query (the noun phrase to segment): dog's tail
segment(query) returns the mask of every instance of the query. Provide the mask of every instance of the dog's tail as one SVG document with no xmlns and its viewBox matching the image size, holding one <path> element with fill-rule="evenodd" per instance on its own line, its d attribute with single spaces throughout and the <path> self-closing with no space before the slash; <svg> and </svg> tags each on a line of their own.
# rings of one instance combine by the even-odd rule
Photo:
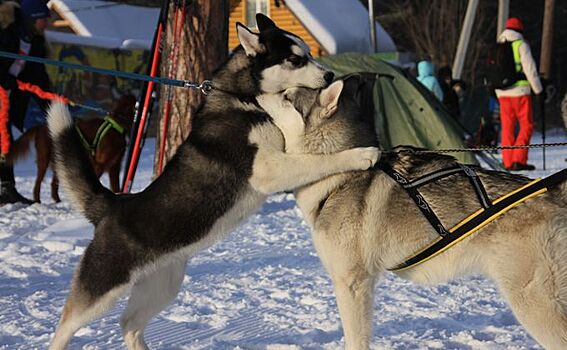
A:
<svg viewBox="0 0 567 350">
<path fill-rule="evenodd" d="M 55 170 L 66 192 L 70 197 L 71 202 L 82 212 L 89 221 L 96 225 L 107 210 L 114 194 L 100 183 L 94 171 L 88 155 L 74 126 L 72 118 L 66 106 L 61 103 L 53 103 L 50 107 L 48 114 L 48 125 L 53 144 Z"/>
<path fill-rule="evenodd" d="M 31 143 L 35 140 L 37 133 L 42 126 L 36 126 L 27 130 L 10 146 L 10 151 L 8 155 L 8 161 L 11 163 L 15 163 L 20 160 L 27 158 L 30 148 Z"/>
</svg>

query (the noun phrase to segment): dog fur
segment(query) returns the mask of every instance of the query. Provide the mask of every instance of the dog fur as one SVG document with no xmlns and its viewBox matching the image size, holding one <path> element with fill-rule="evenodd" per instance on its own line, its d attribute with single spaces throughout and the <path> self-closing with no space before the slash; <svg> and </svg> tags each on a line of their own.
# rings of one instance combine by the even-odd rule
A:
<svg viewBox="0 0 567 350">
<path fill-rule="evenodd" d="M 312 230 L 315 247 L 322 262 L 332 278 L 344 331 L 346 349 L 368 349 L 372 333 L 371 321 L 375 282 L 386 269 L 397 265 L 439 237 L 402 187 L 379 169 L 339 174 L 295 190 L 297 202 Z M 447 251 L 422 264 L 398 273 L 402 277 L 420 283 L 440 283 L 467 273 L 479 273 L 495 281 L 518 320 L 541 345 L 548 349 L 567 349 L 567 187 L 564 183 L 535 198 L 522 203 Z M 329 154 L 350 148 L 374 144 L 376 138 L 371 128 L 359 113 L 356 97 L 359 81 L 354 77 L 333 84 L 320 92 L 306 89 L 291 89 L 281 94 L 265 96 L 259 101 L 282 131 L 286 140 L 286 151 L 294 153 Z M 481 207 L 466 176 L 458 173 L 420 188 L 420 192 L 446 227 L 451 227 Z M 455 158 L 437 154 L 415 154 L 412 147 L 397 147 L 395 152 L 381 155 L 399 173 L 411 180 L 439 169 L 456 165 Z M 491 199 L 496 199 L 529 182 L 527 177 L 474 167 Z M 303 137 L 297 136 L 303 128 Z"/>
<path fill-rule="evenodd" d="M 35 145 L 36 155 L 37 173 L 33 191 L 33 198 L 34 202 L 40 203 L 41 184 L 52 159 L 52 144 L 47 124 L 42 124 L 29 129 L 15 141 L 9 154 L 9 161 L 14 162 L 27 157 L 32 141 Z M 120 192 L 119 181 L 120 168 L 126 145 L 125 136 L 114 129 L 110 129 L 100 141 L 94 155 L 90 157 L 92 166 L 98 178 L 104 173 L 108 173 L 111 190 L 116 193 Z M 123 95 L 116 102 L 112 110 L 112 116 L 127 132 L 131 127 L 136 101 L 134 95 Z M 100 117 L 76 121 L 76 125 L 88 142 L 92 143 L 103 121 Z M 51 184 L 51 197 L 56 203 L 61 201 L 58 193 L 59 183 L 57 175 L 54 171 Z"/>
<path fill-rule="evenodd" d="M 88 158 L 81 146 L 67 110 L 61 105 L 53 105 L 49 113 L 49 127 L 55 148 L 55 165 L 62 184 L 73 203 L 95 226 L 94 238 L 88 246 L 76 271 L 64 309 L 50 349 L 65 349 L 75 331 L 110 308 L 119 297 L 129 292 L 128 304 L 120 320 L 127 349 L 148 349 L 142 335 L 149 320 L 171 302 L 179 291 L 188 257 L 216 242 L 259 207 L 270 193 L 293 189 L 329 175 L 355 169 L 368 169 L 378 158 L 377 148 L 356 148 L 329 155 L 285 154 L 283 135 L 256 101 L 256 96 L 264 93 L 281 91 L 294 86 L 324 87 L 332 80 L 332 74 L 314 62 L 299 38 L 276 27 L 272 20 L 258 14 L 257 21 L 260 33 L 256 34 L 238 23 L 237 29 L 241 45 L 213 77 L 214 90 L 194 116 L 191 133 L 155 181 L 140 193 L 116 196 L 101 185 L 94 173 L 87 166 Z"/>
</svg>

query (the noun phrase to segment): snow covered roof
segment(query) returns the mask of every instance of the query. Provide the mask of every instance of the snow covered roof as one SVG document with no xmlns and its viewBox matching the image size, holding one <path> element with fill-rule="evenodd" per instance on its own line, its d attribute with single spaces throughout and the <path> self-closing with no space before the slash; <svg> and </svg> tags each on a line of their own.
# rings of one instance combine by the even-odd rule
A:
<svg viewBox="0 0 567 350">
<path fill-rule="evenodd" d="M 52 31 L 47 33 L 48 39 L 59 42 L 82 44 L 110 48 L 141 48 L 150 49 L 157 19 L 159 15 L 159 8 L 152 8 L 129 5 L 114 2 L 95 0 L 51 0 L 49 4 L 50 8 L 58 13 L 63 19 L 68 21 L 72 29 L 77 35 Z M 353 52 L 371 53 L 370 34 L 368 22 L 368 12 L 359 0 L 286 0 L 285 5 L 291 10 L 329 54 Z M 378 52 L 396 52 L 396 46 L 387 32 L 376 21 L 376 30 L 378 46 Z"/>
<path fill-rule="evenodd" d="M 329 54 L 352 52 L 371 53 L 368 10 L 357 0 L 286 0 L 285 4 L 307 28 Z M 376 24 L 376 33 L 378 45 L 378 52 L 396 52 L 396 46 L 389 35 L 377 21 Z"/>
<path fill-rule="evenodd" d="M 80 36 L 75 34 L 53 31 L 46 31 L 46 36 L 49 42 L 63 43 L 68 44 L 82 45 L 113 49 L 117 48 L 124 49 L 145 49 L 149 50 L 151 45 L 151 40 L 128 39 L 124 40 L 115 38 L 86 36 Z"/>
<path fill-rule="evenodd" d="M 102 47 L 117 48 L 133 47 L 150 49 L 160 9 L 128 5 L 113 2 L 88 0 L 50 0 L 49 7 L 65 20 L 69 22 L 70 26 L 79 37 L 72 34 L 49 31 L 46 36 L 52 40 L 66 42 L 79 43 Z"/>
</svg>

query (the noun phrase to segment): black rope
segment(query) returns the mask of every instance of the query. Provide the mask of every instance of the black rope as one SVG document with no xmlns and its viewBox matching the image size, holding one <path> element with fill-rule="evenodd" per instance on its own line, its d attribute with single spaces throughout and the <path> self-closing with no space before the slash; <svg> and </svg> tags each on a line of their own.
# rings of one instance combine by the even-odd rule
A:
<svg viewBox="0 0 567 350">
<path fill-rule="evenodd" d="M 383 151 L 383 153 L 390 154 L 404 153 L 405 152 L 415 154 L 443 153 L 471 152 L 475 152 L 495 150 L 517 149 L 536 148 L 555 147 L 562 146 L 567 146 L 567 142 L 562 142 L 558 143 L 532 144 L 528 145 L 508 146 L 481 147 L 473 148 L 455 148 L 449 149 L 427 150 L 426 149 L 416 150 L 407 149 L 397 150 Z"/>
</svg>

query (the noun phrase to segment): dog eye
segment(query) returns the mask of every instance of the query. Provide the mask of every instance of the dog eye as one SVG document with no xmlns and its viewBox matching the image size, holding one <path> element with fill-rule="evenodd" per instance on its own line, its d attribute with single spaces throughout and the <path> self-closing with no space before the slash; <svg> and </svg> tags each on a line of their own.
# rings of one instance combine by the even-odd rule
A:
<svg viewBox="0 0 567 350">
<path fill-rule="evenodd" d="M 297 55 L 293 55 L 289 57 L 288 56 L 288 60 L 293 66 L 297 67 L 300 66 L 305 62 L 305 58 Z"/>
</svg>

